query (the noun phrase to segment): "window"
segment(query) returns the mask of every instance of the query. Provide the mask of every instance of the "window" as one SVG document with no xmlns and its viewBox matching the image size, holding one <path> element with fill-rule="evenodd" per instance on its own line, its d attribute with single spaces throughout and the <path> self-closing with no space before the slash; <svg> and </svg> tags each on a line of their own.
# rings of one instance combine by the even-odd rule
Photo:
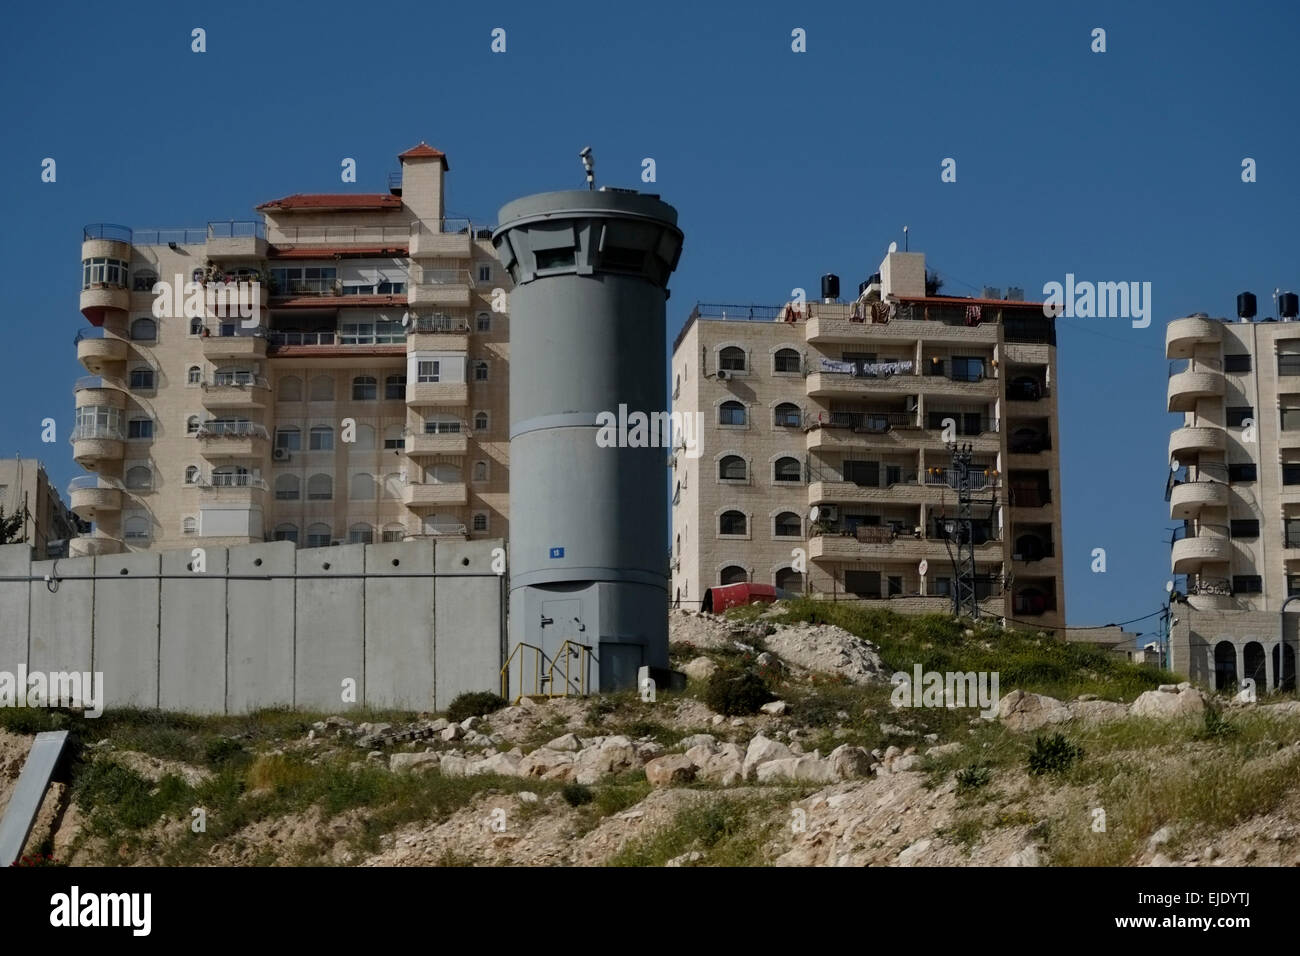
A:
<svg viewBox="0 0 1300 956">
<path fill-rule="evenodd" d="M 783 457 L 776 461 L 774 467 L 774 482 L 800 482 L 802 477 L 800 461 L 792 457 Z"/>
<path fill-rule="evenodd" d="M 1278 372 L 1279 376 L 1285 376 L 1300 375 L 1300 353 L 1295 354 L 1280 354 L 1277 356 L 1278 364 Z"/>
<path fill-rule="evenodd" d="M 746 410 L 744 405 L 738 401 L 730 400 L 719 405 L 719 425 L 743 426 L 746 424 Z"/>
<path fill-rule="evenodd" d="M 83 289 L 99 284 L 113 285 L 125 288 L 127 286 L 128 268 L 127 262 L 121 260 L 106 258 L 93 258 L 83 260 Z"/>
<path fill-rule="evenodd" d="M 1228 476 L 1229 482 L 1239 482 L 1246 483 L 1256 481 L 1257 475 L 1257 469 L 1255 463 L 1242 463 L 1240 464 L 1230 464 L 1228 468 Z"/>
<path fill-rule="evenodd" d="M 377 493 L 376 484 L 372 476 L 368 474 L 361 473 L 353 476 L 351 480 L 350 491 L 350 500 L 368 501 L 375 500 Z"/>
<path fill-rule="evenodd" d="M 309 477 L 307 488 L 307 500 L 329 500 L 333 499 L 331 476 L 324 474 L 317 474 Z"/>
<path fill-rule="evenodd" d="M 386 377 L 385 384 L 385 400 L 404 400 L 406 391 L 406 376 L 404 375 L 391 375 Z"/>
<path fill-rule="evenodd" d="M 321 375 L 312 378 L 310 388 L 310 401 L 334 401 L 334 379 L 329 376 Z"/>
<path fill-rule="evenodd" d="M 488 515 L 483 512 L 475 512 L 472 518 L 472 530 L 476 532 L 486 532 L 488 529 Z"/>
<path fill-rule="evenodd" d="M 440 362 L 435 360 L 419 360 L 417 363 L 417 382 L 422 383 L 436 383 L 440 381 Z"/>
<path fill-rule="evenodd" d="M 353 544 L 357 543 L 370 544 L 374 543 L 374 528 L 368 524 L 360 523 L 354 525 L 349 529 L 348 542 Z"/>
<path fill-rule="evenodd" d="M 153 421 L 150 419 L 132 419 L 128 424 L 128 438 L 135 439 L 151 439 L 153 436 Z"/>
<path fill-rule="evenodd" d="M 719 520 L 719 534 L 726 535 L 746 535 L 747 518 L 742 512 L 731 510 L 723 513 Z"/>
<path fill-rule="evenodd" d="M 307 530 L 306 541 L 306 547 L 312 548 L 329 546 L 331 539 L 331 530 L 328 525 L 321 523 L 316 523 L 309 526 Z"/>
<path fill-rule="evenodd" d="M 489 417 L 487 412 L 483 411 L 479 411 L 474 414 L 473 424 L 474 430 L 480 432 L 487 432 L 489 425 Z"/>
<path fill-rule="evenodd" d="M 492 277 L 492 268 L 490 264 L 480 264 L 478 268 L 478 281 L 486 282 L 490 282 Z"/>
<path fill-rule="evenodd" d="M 377 379 L 370 376 L 359 376 L 352 379 L 352 397 L 353 401 L 375 400 L 377 396 Z"/>
<path fill-rule="evenodd" d="M 191 516 L 188 516 L 183 519 L 182 526 L 182 534 L 193 534 L 197 533 L 197 519 Z"/>
<path fill-rule="evenodd" d="M 324 294 L 333 294 L 338 270 L 334 267 L 289 267 L 272 269 L 271 274 L 279 295 Z"/>
<path fill-rule="evenodd" d="M 186 467 L 184 474 L 184 484 L 191 485 L 197 483 L 199 476 L 199 470 L 197 466 L 191 465 Z"/>
<path fill-rule="evenodd" d="M 719 460 L 718 469 L 718 479 L 728 481 L 744 481 L 747 476 L 747 465 L 744 459 L 735 455 L 728 455 Z"/>
<path fill-rule="evenodd" d="M 404 428 L 400 425 L 390 425 L 385 428 L 384 437 L 384 443 L 383 448 L 391 450 L 405 448 Z"/>
<path fill-rule="evenodd" d="M 735 346 L 730 346 L 722 349 L 719 354 L 719 369 L 729 371 L 744 371 L 746 367 L 746 358 L 744 350 Z"/>
<path fill-rule="evenodd" d="M 795 349 L 783 348 L 777 351 L 774 356 L 774 371 L 778 373 L 796 373 L 801 370 L 800 355 Z"/>
<path fill-rule="evenodd" d="M 199 336 L 203 331 L 203 319 L 196 317 L 191 320 L 189 326 L 189 334 L 192 336 Z"/>
<path fill-rule="evenodd" d="M 424 430 L 425 434 L 459 434 L 461 430 L 461 424 L 460 420 L 436 418 L 427 420 L 424 422 Z"/>
<path fill-rule="evenodd" d="M 1300 429 L 1300 407 L 1282 407 L 1280 410 L 1280 426 L 1283 431 L 1288 431 Z"/>
<path fill-rule="evenodd" d="M 191 416 L 187 419 L 186 426 L 186 431 L 187 435 L 195 435 L 198 433 L 201 423 L 198 416 Z"/>
<path fill-rule="evenodd" d="M 1226 410 L 1226 421 L 1227 427 L 1242 427 L 1245 419 L 1249 418 L 1253 418 L 1253 406 L 1229 406 Z"/>
<path fill-rule="evenodd" d="M 150 469 L 145 466 L 135 466 L 127 470 L 125 477 L 125 481 L 127 489 L 149 489 L 152 485 L 152 474 Z"/>
<path fill-rule="evenodd" d="M 956 381 L 973 382 L 981 381 L 984 377 L 984 359 L 977 357 L 953 356 L 951 363 L 952 367 L 951 378 Z"/>
<path fill-rule="evenodd" d="M 748 573 L 745 568 L 733 565 L 723 569 L 720 574 L 720 584 L 725 585 L 744 583 L 748 582 Z"/>
<path fill-rule="evenodd" d="M 129 375 L 129 389 L 136 390 L 152 391 L 155 387 L 155 374 L 153 369 L 147 368 L 132 369 Z"/>
<path fill-rule="evenodd" d="M 474 363 L 473 368 L 474 381 L 485 382 L 489 380 L 489 366 L 487 361 L 480 360 Z"/>
<path fill-rule="evenodd" d="M 301 434 L 299 428 L 295 427 L 283 427 L 276 430 L 276 441 L 275 448 L 291 452 L 301 450 Z"/>
<path fill-rule="evenodd" d="M 326 426 L 312 426 L 309 433 L 309 451 L 328 451 L 334 449 L 334 437 L 333 428 Z"/>
<path fill-rule="evenodd" d="M 1251 371 L 1251 355 L 1248 353 L 1244 354 L 1233 354 L 1224 356 L 1224 372 L 1247 372 Z"/>
<path fill-rule="evenodd" d="M 295 376 L 287 376 L 279 380 L 277 396 L 280 401 L 291 401 L 298 402 L 302 401 L 303 383 L 301 379 Z"/>
<path fill-rule="evenodd" d="M 797 593 L 803 591 L 803 576 L 801 572 L 795 571 L 791 568 L 782 568 L 777 571 L 774 579 L 775 587 L 781 590 Z"/>
<path fill-rule="evenodd" d="M 491 331 L 491 314 L 486 312 L 477 313 L 476 320 L 476 330 L 481 333 L 486 333 Z"/>
<path fill-rule="evenodd" d="M 1300 463 L 1282 463 L 1282 485 L 1287 486 L 1300 485 Z"/>
<path fill-rule="evenodd" d="M 405 342 L 406 332 L 399 320 L 378 319 L 371 321 L 347 322 L 341 324 L 339 343 L 345 345 L 400 344 Z"/>
<path fill-rule="evenodd" d="M 273 540 L 278 541 L 288 541 L 296 543 L 298 540 L 298 527 L 291 523 L 282 523 L 275 527 L 273 535 Z"/>
<path fill-rule="evenodd" d="M 473 468 L 473 481 L 478 482 L 484 482 L 488 480 L 488 463 L 485 461 L 475 461 Z"/>
<path fill-rule="evenodd" d="M 405 529 L 400 525 L 388 525 L 383 529 L 382 536 L 382 540 L 387 543 L 390 542 L 401 542 L 405 536 Z"/>
<path fill-rule="evenodd" d="M 1230 521 L 1230 527 L 1231 537 L 1235 539 L 1253 539 L 1259 537 L 1259 521 L 1256 519 L 1235 519 Z"/>
<path fill-rule="evenodd" d="M 1258 594 L 1262 592 L 1262 577 L 1258 575 L 1234 575 L 1232 578 L 1232 590 L 1234 594 Z"/>
<path fill-rule="evenodd" d="M 301 489 L 301 481 L 297 475 L 279 475 L 275 481 L 275 499 L 283 501 L 296 501 L 300 499 Z"/>
<path fill-rule="evenodd" d="M 187 371 L 187 384 L 192 385 L 201 384 L 201 368 L 198 366 L 190 366 Z"/>
<path fill-rule="evenodd" d="M 801 423 L 801 415 L 799 407 L 792 403 L 781 403 L 774 409 L 774 426 L 779 427 L 799 427 Z"/>
<path fill-rule="evenodd" d="M 130 330 L 130 339 L 138 341 L 154 341 L 157 337 L 157 324 L 152 318 L 138 318 L 132 324 Z"/>
<path fill-rule="evenodd" d="M 133 516 L 127 518 L 124 523 L 124 536 L 126 540 L 148 540 L 150 536 L 149 520 L 142 516 Z"/>
<path fill-rule="evenodd" d="M 774 525 L 774 537 L 802 537 L 801 520 L 800 516 L 794 512 L 784 512 L 777 515 Z"/>
</svg>

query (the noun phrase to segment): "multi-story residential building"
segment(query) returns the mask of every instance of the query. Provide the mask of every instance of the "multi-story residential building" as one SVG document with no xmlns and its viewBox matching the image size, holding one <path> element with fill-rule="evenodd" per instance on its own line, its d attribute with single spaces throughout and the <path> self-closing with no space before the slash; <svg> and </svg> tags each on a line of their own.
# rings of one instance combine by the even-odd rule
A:
<svg viewBox="0 0 1300 956">
<path fill-rule="evenodd" d="M 208 223 L 207 228 L 144 231 L 100 224 L 84 230 L 81 310 L 92 326 L 77 339 L 77 355 L 89 374 L 75 385 L 74 458 L 93 475 L 72 488 L 74 508 L 94 524 L 94 534 L 77 542 L 74 554 L 290 539 L 303 547 L 442 534 L 497 538 L 508 534 L 508 276 L 494 257 L 488 228 L 444 217 L 445 154 L 423 143 L 399 155 L 400 169 L 384 194 L 296 194 L 258 205 L 258 220 Z M 239 311 L 238 282 L 261 292 L 257 308 Z M 196 282 L 203 293 L 191 306 L 179 285 Z"/>
<path fill-rule="evenodd" d="M 1280 322 L 1270 317 L 1257 322 L 1255 297 L 1247 293 L 1238 298 L 1239 322 L 1199 314 L 1171 321 L 1166 328 L 1166 353 L 1170 363 L 1166 410 L 1184 415 L 1169 441 L 1170 470 L 1166 485 L 1169 518 L 1182 524 L 1173 531 L 1170 551 L 1175 603 L 1169 655 L 1173 669 L 1224 690 L 1249 677 L 1261 691 L 1295 687 L 1296 616 L 1282 614 L 1285 602 L 1300 593 L 1300 323 L 1296 323 L 1296 298 L 1289 294 L 1279 297 Z M 1300 610 L 1300 597 L 1291 609 Z"/>
<path fill-rule="evenodd" d="M 852 303 L 821 301 L 770 307 L 698 306 L 675 341 L 672 365 L 674 411 L 703 417 L 696 447 L 674 449 L 672 457 L 672 595 L 682 605 L 697 606 L 709 586 L 749 581 L 829 599 L 854 599 L 902 610 L 944 610 L 953 607 L 957 505 L 951 444 L 970 446 L 973 474 L 975 586 L 983 611 L 1056 629 L 1064 625 L 1055 331 L 1041 304 L 1008 299 L 989 289 L 983 299 L 927 295 L 925 260 L 921 253 L 891 252 Z"/>
<path fill-rule="evenodd" d="M 67 556 L 69 548 L 68 542 L 81 532 L 77 518 L 63 502 L 40 461 L 16 458 L 0 460 L 0 507 L 6 517 L 23 514 L 23 520 L 14 541 L 30 543 L 34 557 L 39 560 Z"/>
</svg>

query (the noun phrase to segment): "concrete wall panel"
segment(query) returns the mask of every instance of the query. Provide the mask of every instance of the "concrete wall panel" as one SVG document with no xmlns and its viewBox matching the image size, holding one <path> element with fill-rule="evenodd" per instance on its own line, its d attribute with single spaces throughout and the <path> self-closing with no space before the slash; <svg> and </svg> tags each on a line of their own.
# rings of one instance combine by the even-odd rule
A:
<svg viewBox="0 0 1300 956">
<path fill-rule="evenodd" d="M 140 552 L 97 557 L 94 597 L 95 628 L 92 670 L 103 672 L 106 706 L 155 708 L 159 699 L 159 643 L 160 557 L 158 553 Z"/>
<path fill-rule="evenodd" d="M 297 552 L 296 628 L 295 681 L 295 706 L 302 709 L 335 712 L 361 706 L 365 684 L 363 642 L 364 638 L 364 586 L 360 576 L 364 570 L 366 546 L 358 544 L 327 548 L 305 549 Z M 350 679 L 355 682 L 355 702 L 342 700 L 343 682 Z"/>
<path fill-rule="evenodd" d="M 186 575 L 182 578 L 163 580 L 161 590 L 159 675 L 159 706 L 163 709 L 205 714 L 225 713 L 226 602 L 226 549 L 204 546 L 204 571 L 193 571 L 192 550 L 162 552 L 162 571 L 163 575 Z"/>
<path fill-rule="evenodd" d="M 28 586 L 31 599 L 28 671 L 90 671 L 92 662 L 94 581 L 90 580 L 63 580 L 58 583 L 57 590 L 51 592 L 44 581 L 34 581 Z M 56 562 L 59 575 L 94 575 L 95 557 L 33 562 L 32 576 L 42 577 L 54 573 Z"/>
<path fill-rule="evenodd" d="M 371 545 L 366 547 L 365 612 L 365 704 L 372 708 L 430 710 L 434 708 L 435 642 L 435 578 L 378 578 L 373 575 L 430 572 L 434 571 L 434 544 L 429 539 L 411 542 Z"/>
<path fill-rule="evenodd" d="M 505 545 L 499 538 L 474 541 L 438 540 L 435 552 L 435 567 L 438 572 L 476 572 L 491 575 L 487 577 L 439 577 L 436 588 L 436 643 L 435 680 L 437 708 L 444 709 L 457 694 L 472 691 L 500 692 L 500 670 L 504 662 L 503 633 L 502 578 L 492 575 L 493 551 Z"/>
<path fill-rule="evenodd" d="M 292 706 L 294 695 L 294 652 L 295 644 L 294 597 L 295 547 L 290 541 L 234 547 L 228 554 L 229 573 L 233 576 L 268 575 L 266 580 L 231 580 L 228 586 L 227 705 L 229 713 L 244 713 L 266 708 Z"/>
<path fill-rule="evenodd" d="M 0 582 L 0 670 L 15 673 L 19 664 L 26 664 L 28 660 L 28 643 L 30 587 L 26 581 Z M 30 548 L 25 544 L 0 546 L 0 577 L 25 577 L 31 573 Z"/>
</svg>

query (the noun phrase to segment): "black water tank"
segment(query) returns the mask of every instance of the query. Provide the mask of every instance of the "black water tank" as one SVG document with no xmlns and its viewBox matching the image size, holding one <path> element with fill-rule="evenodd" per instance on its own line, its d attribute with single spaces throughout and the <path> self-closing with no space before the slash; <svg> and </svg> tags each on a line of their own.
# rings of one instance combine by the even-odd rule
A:
<svg viewBox="0 0 1300 956">
<path fill-rule="evenodd" d="M 1300 313 L 1300 296 L 1292 292 L 1287 292 L 1279 295 L 1278 302 L 1279 316 L 1284 319 L 1295 319 Z"/>
<path fill-rule="evenodd" d="M 1237 314 L 1240 319 L 1250 319 L 1255 317 L 1257 313 L 1257 304 L 1255 294 L 1248 292 L 1244 292 L 1237 295 Z"/>
<path fill-rule="evenodd" d="M 865 280 L 860 282 L 858 287 L 858 291 L 859 297 L 866 291 L 870 284 L 870 280 Z"/>
<path fill-rule="evenodd" d="M 821 296 L 823 300 L 838 300 L 840 292 L 840 285 L 839 276 L 832 274 L 826 274 L 821 279 Z"/>
</svg>

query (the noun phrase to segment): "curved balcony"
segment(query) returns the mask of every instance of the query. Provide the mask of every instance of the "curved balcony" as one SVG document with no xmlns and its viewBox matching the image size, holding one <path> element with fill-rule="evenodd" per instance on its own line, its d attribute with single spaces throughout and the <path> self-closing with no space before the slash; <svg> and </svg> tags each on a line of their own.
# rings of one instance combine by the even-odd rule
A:
<svg viewBox="0 0 1300 956">
<path fill-rule="evenodd" d="M 1175 535 L 1171 550 L 1171 569 L 1174 574 L 1196 573 L 1206 564 L 1229 562 L 1231 552 L 1229 533 L 1226 527 L 1214 525 L 1202 525 L 1198 528 L 1187 531 L 1180 529 Z"/>
<path fill-rule="evenodd" d="M 1194 458 L 1202 452 L 1223 452 L 1226 447 L 1226 432 L 1217 426 L 1184 426 L 1173 431 L 1170 436 L 1169 445 L 1169 459 L 1187 459 Z"/>
<path fill-rule="evenodd" d="M 113 310 L 125 312 L 130 309 L 130 292 L 126 285 L 119 285 L 102 282 L 93 284 L 81 290 L 79 306 L 81 313 L 95 326 L 103 324 L 107 312 Z"/>
<path fill-rule="evenodd" d="M 1167 410 L 1171 412 L 1182 412 L 1195 411 L 1198 402 L 1203 399 L 1221 397 L 1224 393 L 1224 379 L 1217 362 L 1194 361 L 1185 368 L 1171 367 L 1167 393 Z"/>
<path fill-rule="evenodd" d="M 1197 346 L 1217 344 L 1220 340 L 1222 323 L 1205 317 L 1195 316 L 1173 320 L 1166 326 L 1166 354 L 1168 359 L 1191 358 Z"/>
<path fill-rule="evenodd" d="M 1199 576 L 1188 581 L 1187 600 L 1192 607 L 1198 610 L 1209 610 L 1230 609 L 1234 606 L 1230 579 L 1213 577 L 1203 578 Z"/>
<path fill-rule="evenodd" d="M 127 342 L 121 338 L 105 335 L 98 329 L 90 332 L 80 331 L 75 340 L 77 348 L 77 358 L 86 369 L 93 374 L 100 374 L 106 364 L 126 361 L 127 353 Z"/>
<path fill-rule="evenodd" d="M 249 360 L 265 358 L 267 351 L 267 339 L 266 332 L 262 327 L 244 328 L 240 325 L 236 325 L 234 335 L 211 334 L 211 329 L 205 329 L 202 337 L 202 351 L 204 357 L 211 360 L 222 359 L 238 359 Z M 216 331 L 220 332 L 219 325 Z"/>
<path fill-rule="evenodd" d="M 69 557 L 81 557 L 116 554 L 122 553 L 124 549 L 123 542 L 116 538 L 98 535 L 69 538 Z"/>
<path fill-rule="evenodd" d="M 102 476 L 89 475 L 73 478 L 68 487 L 69 507 L 85 520 L 96 521 L 99 515 L 120 512 L 122 503 L 122 491 L 119 486 Z"/>
<path fill-rule="evenodd" d="M 73 456 L 77 464 L 88 471 L 95 471 L 100 462 L 123 459 L 125 436 L 120 428 L 109 425 L 104 426 L 79 426 L 73 430 L 70 440 L 73 446 Z"/>
<path fill-rule="evenodd" d="M 1204 508 L 1227 508 L 1229 500 L 1229 489 L 1227 483 L 1211 480 L 1181 482 L 1173 486 L 1170 495 L 1170 518 L 1176 520 L 1196 518 Z"/>
<path fill-rule="evenodd" d="M 97 406 L 114 408 L 120 410 L 126 407 L 126 390 L 119 380 L 103 376 L 94 375 L 80 377 L 74 384 L 74 395 L 75 407 Z"/>
</svg>

